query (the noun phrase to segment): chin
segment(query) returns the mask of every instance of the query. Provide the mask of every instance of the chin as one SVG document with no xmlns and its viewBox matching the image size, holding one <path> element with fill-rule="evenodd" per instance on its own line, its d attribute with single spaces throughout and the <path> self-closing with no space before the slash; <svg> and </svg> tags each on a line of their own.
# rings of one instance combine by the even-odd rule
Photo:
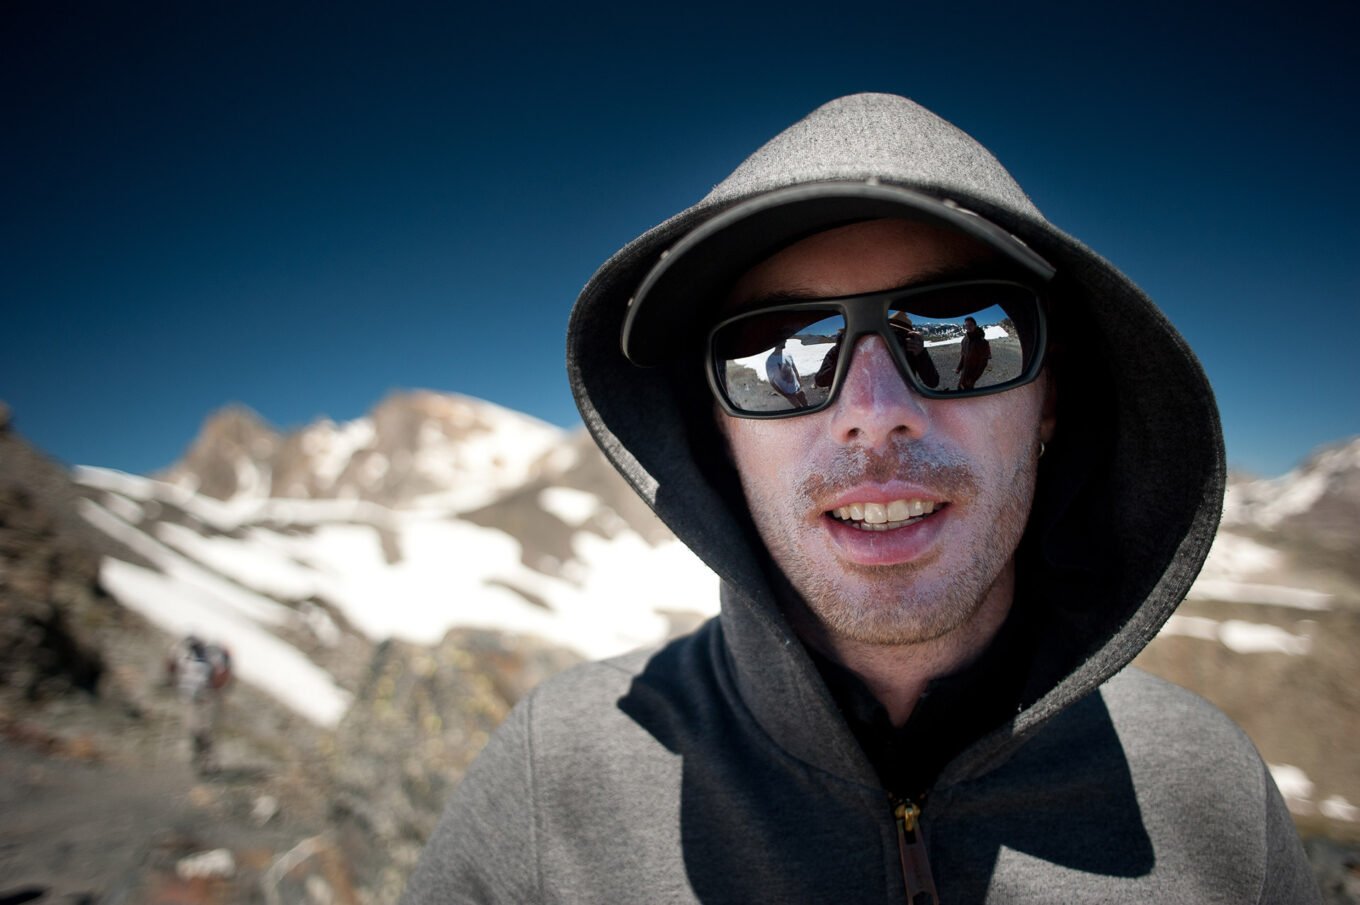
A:
<svg viewBox="0 0 1360 905">
<path fill-rule="evenodd" d="M 1013 591 L 1013 563 L 1008 545 L 992 545 L 988 547 L 946 550 L 916 562 L 881 566 L 865 566 L 847 563 L 832 556 L 804 555 L 783 558 L 782 568 L 809 611 L 830 635 L 865 644 L 884 645 L 907 645 L 939 640 L 973 623 L 990 600 L 1008 605 Z"/>
<path fill-rule="evenodd" d="M 847 640 L 874 645 L 914 645 L 937 640 L 950 634 L 969 621 L 981 606 L 981 599 L 923 599 L 915 593 L 896 598 L 884 600 L 881 596 L 827 599 L 807 602 L 809 607 L 830 634 Z"/>
</svg>

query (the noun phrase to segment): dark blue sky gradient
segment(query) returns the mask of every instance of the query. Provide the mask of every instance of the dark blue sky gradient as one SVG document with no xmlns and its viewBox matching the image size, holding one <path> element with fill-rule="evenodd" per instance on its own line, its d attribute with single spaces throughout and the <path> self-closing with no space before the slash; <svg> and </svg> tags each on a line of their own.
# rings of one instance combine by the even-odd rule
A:
<svg viewBox="0 0 1360 905">
<path fill-rule="evenodd" d="M 1121 267 L 1157 300 L 1199 353 L 1220 398 L 1231 464 L 1277 474 L 1318 444 L 1360 432 L 1360 300 L 1356 109 L 1360 109 L 1356 4 L 1306 2 L 1266 5 L 1034 3 L 920 4 L 497 5 L 471 11 L 450 5 L 10 2 L 0 13 L 1 203 L 0 208 L 0 391 L 22 433 L 62 460 L 150 472 L 177 458 L 212 409 L 239 400 L 285 428 L 319 417 L 356 418 L 394 388 L 427 387 L 476 395 L 565 426 L 578 423 L 563 371 L 563 337 L 570 303 L 598 264 L 636 234 L 693 202 L 760 143 L 820 103 L 844 93 L 873 89 L 909 95 L 977 136 L 1010 168 L 1050 218 Z"/>
</svg>

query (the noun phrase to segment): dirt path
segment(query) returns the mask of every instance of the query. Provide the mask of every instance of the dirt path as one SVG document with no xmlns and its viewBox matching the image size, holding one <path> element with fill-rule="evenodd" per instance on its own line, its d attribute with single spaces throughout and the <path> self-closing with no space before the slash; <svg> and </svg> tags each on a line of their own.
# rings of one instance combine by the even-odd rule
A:
<svg viewBox="0 0 1360 905">
<path fill-rule="evenodd" d="M 308 873 L 335 873 L 324 856 L 333 849 L 309 809 L 296 806 L 279 792 L 281 770 L 242 745 L 224 745 L 221 772 L 201 778 L 190 768 L 177 725 L 161 718 L 118 719 L 95 707 L 51 714 L 0 715 L 0 905 L 98 902 L 102 905 L 129 903 L 216 903 L 262 901 L 262 888 L 306 881 Z M 284 854 L 294 850 L 306 841 L 300 869 L 287 876 L 279 867 L 266 876 Z M 346 877 L 331 878 L 339 903 L 350 896 Z"/>
<path fill-rule="evenodd" d="M 0 812 L 6 814 L 0 827 L 0 901 L 22 890 L 45 893 L 50 900 L 95 898 L 108 894 L 144 863 L 150 850 L 174 837 L 193 839 L 211 827 L 204 808 L 196 807 L 190 794 L 195 784 L 187 768 L 172 767 L 138 772 L 60 754 L 43 754 L 34 746 L 6 739 L 0 743 Z"/>
</svg>

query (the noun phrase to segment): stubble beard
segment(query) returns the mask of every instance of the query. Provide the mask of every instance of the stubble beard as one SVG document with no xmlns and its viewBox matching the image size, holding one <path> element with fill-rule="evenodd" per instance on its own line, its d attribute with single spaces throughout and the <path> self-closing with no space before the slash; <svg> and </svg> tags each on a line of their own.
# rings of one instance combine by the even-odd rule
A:
<svg viewBox="0 0 1360 905">
<path fill-rule="evenodd" d="M 1009 567 L 1027 523 L 1033 500 L 1037 457 L 1032 450 L 1019 458 L 1010 473 L 999 477 L 989 493 L 965 463 L 949 462 L 946 458 L 926 459 L 918 448 L 908 457 L 901 474 L 918 474 L 922 467 L 937 474 L 932 486 L 951 485 L 945 489 L 971 488 L 967 499 L 975 529 L 967 550 L 936 550 L 920 561 L 886 566 L 867 566 L 835 560 L 833 567 L 804 553 L 798 540 L 825 545 L 824 528 L 808 526 L 793 515 L 802 499 L 792 505 L 747 493 L 748 504 L 763 542 L 803 604 L 826 632 L 843 639 L 871 645 L 913 645 L 943 638 L 971 621 L 1003 579 L 1011 578 Z M 823 486 L 840 476 L 848 485 L 868 469 L 847 462 L 810 477 L 804 484 Z"/>
</svg>

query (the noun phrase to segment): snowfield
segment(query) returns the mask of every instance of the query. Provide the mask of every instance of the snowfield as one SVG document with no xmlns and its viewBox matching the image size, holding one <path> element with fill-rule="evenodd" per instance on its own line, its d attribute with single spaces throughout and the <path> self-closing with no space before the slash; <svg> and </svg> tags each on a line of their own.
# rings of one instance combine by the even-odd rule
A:
<svg viewBox="0 0 1360 905">
<path fill-rule="evenodd" d="M 551 574 L 524 566 L 520 541 L 502 531 L 473 524 L 423 498 L 417 508 L 399 511 L 355 500 L 244 499 L 224 502 L 203 498 L 179 486 L 103 469 L 79 468 L 76 481 L 99 492 L 99 501 L 82 500 L 81 516 L 152 564 L 154 570 L 106 557 L 100 578 L 113 597 L 174 636 L 192 632 L 228 645 L 240 677 L 319 725 L 334 726 L 348 707 L 350 696 L 321 668 L 275 634 L 282 627 L 306 630 L 326 644 L 336 630 L 317 600 L 336 608 L 352 626 L 376 642 L 390 637 L 430 646 L 454 628 L 481 628 L 533 635 L 595 660 L 664 641 L 672 630 L 671 613 L 702 619 L 717 612 L 717 577 L 675 540 L 651 547 L 594 495 L 568 487 L 550 487 L 539 493 L 540 508 L 574 527 L 600 514 L 617 530 L 610 539 L 582 529 L 572 535 L 572 558 Z M 149 520 L 147 511 L 180 509 L 190 522 Z"/>
</svg>

